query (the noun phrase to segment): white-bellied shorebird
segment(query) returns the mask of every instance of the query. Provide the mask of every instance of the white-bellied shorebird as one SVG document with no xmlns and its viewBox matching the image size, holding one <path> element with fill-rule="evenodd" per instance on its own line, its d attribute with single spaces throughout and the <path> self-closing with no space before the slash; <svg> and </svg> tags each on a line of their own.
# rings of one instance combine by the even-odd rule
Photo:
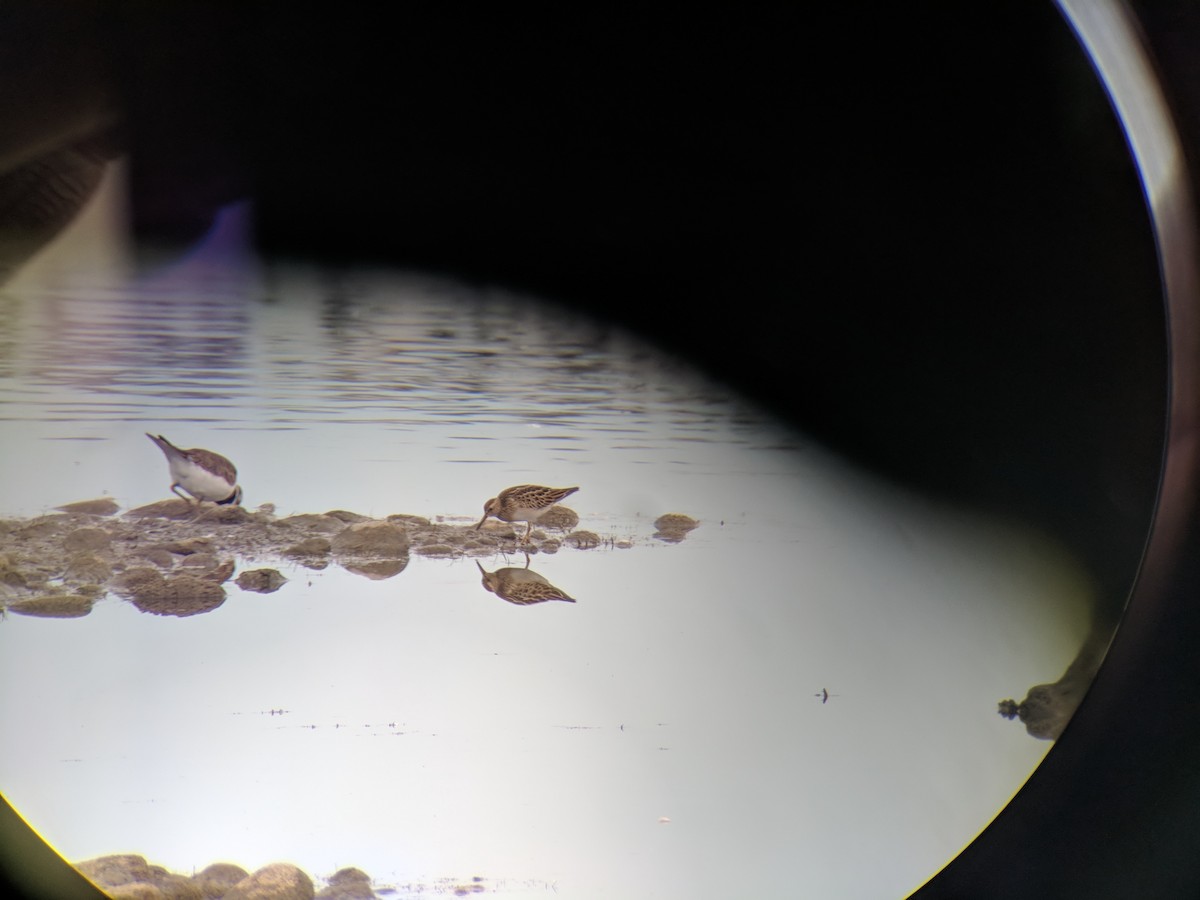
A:
<svg viewBox="0 0 1200 900">
<path fill-rule="evenodd" d="M 237 470 L 226 457 L 208 450 L 198 448 L 185 450 L 177 447 L 160 435 L 146 434 L 161 449 L 167 459 L 172 483 L 170 489 L 180 497 L 191 502 L 187 496 L 180 492 L 180 488 L 197 501 L 209 501 L 222 505 L 239 505 L 242 498 L 242 489 L 237 483 Z"/>
</svg>

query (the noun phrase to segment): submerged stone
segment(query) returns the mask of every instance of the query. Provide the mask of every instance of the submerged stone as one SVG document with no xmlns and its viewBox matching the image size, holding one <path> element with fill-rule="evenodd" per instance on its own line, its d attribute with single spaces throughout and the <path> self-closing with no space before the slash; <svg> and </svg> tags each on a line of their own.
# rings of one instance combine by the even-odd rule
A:
<svg viewBox="0 0 1200 900">
<path fill-rule="evenodd" d="M 114 854 L 84 861 L 76 864 L 75 868 L 91 881 L 105 888 L 111 888 L 138 882 L 147 882 L 151 876 L 150 867 L 144 856 L 132 854 Z"/>
<path fill-rule="evenodd" d="M 65 536 L 63 546 L 67 552 L 90 551 L 108 551 L 111 546 L 111 537 L 104 529 L 93 527 L 78 528 Z"/>
<path fill-rule="evenodd" d="M 343 562 L 343 568 L 350 573 L 362 576 L 371 580 L 383 580 L 393 577 L 403 571 L 408 563 L 408 556 L 401 559 L 384 559 L 355 562 Z"/>
<path fill-rule="evenodd" d="M 344 510 L 336 509 L 328 511 L 324 514 L 327 517 L 335 519 L 345 524 L 353 524 L 361 522 L 370 521 L 370 517 L 360 514 Z"/>
<path fill-rule="evenodd" d="M 22 615 L 47 618 L 76 618 L 86 616 L 92 608 L 96 598 L 74 594 L 50 595 L 13 602 L 7 606 L 8 611 Z"/>
<path fill-rule="evenodd" d="M 581 530 L 570 533 L 564 537 L 562 543 L 580 549 L 593 549 L 601 544 L 601 540 L 599 536 L 591 531 Z"/>
<path fill-rule="evenodd" d="M 282 555 L 292 558 L 301 558 L 328 555 L 332 550 L 332 543 L 327 537 L 315 536 L 303 540 L 283 550 Z"/>
<path fill-rule="evenodd" d="M 298 514 L 278 520 L 276 524 L 288 527 L 292 527 L 310 531 L 314 530 L 326 533 L 335 533 L 344 529 L 347 523 L 342 520 L 332 516 L 316 514 Z"/>
<path fill-rule="evenodd" d="M 112 569 L 108 562 L 93 553 L 82 552 L 74 554 L 68 563 L 64 576 L 68 581 L 79 582 L 101 583 L 106 582 L 112 575 Z"/>
<path fill-rule="evenodd" d="M 224 900 L 314 900 L 314 887 L 311 878 L 296 866 L 286 863 L 275 863 L 259 869 L 236 884 L 224 895 Z"/>
<path fill-rule="evenodd" d="M 549 528 L 562 531 L 567 531 L 575 527 L 580 521 L 577 513 L 568 507 L 557 505 L 545 511 L 537 520 L 537 525 L 542 528 Z"/>
<path fill-rule="evenodd" d="M 666 542 L 680 542 L 693 530 L 698 527 L 700 522 L 686 515 L 677 513 L 669 513 L 661 516 L 654 523 L 657 531 L 653 537 Z"/>
<path fill-rule="evenodd" d="M 190 575 L 181 575 L 164 578 L 157 570 L 142 568 L 128 571 L 118 578 L 117 592 L 131 600 L 138 609 L 157 615 L 188 616 L 210 611 L 224 603 L 225 593 L 220 584 Z"/>
<path fill-rule="evenodd" d="M 179 519 L 187 518 L 194 514 L 194 506 L 181 499 L 177 498 L 158 501 L 129 510 L 125 515 L 134 518 L 156 518 Z"/>
<path fill-rule="evenodd" d="M 206 898 L 215 898 L 222 897 L 236 884 L 249 876 L 249 872 L 240 866 L 229 863 L 213 863 L 192 877 L 192 881 L 201 891 Z"/>
<path fill-rule="evenodd" d="M 269 567 L 241 572 L 235 582 L 242 590 L 260 593 L 271 593 L 279 589 L 288 579 L 275 569 Z"/>
<path fill-rule="evenodd" d="M 371 879 L 366 873 L 356 868 L 343 868 L 328 878 L 328 886 L 316 894 L 317 900 L 376 900 L 377 896 L 371 887 Z"/>
<path fill-rule="evenodd" d="M 56 507 L 57 511 L 98 516 L 111 516 L 120 510 L 119 506 L 112 498 L 98 498 L 93 500 L 80 501 Z"/>
<path fill-rule="evenodd" d="M 352 525 L 336 535 L 332 541 L 332 550 L 335 555 L 379 559 L 398 559 L 407 556 L 409 544 L 406 530 L 394 524 L 382 522 L 366 522 Z"/>
</svg>

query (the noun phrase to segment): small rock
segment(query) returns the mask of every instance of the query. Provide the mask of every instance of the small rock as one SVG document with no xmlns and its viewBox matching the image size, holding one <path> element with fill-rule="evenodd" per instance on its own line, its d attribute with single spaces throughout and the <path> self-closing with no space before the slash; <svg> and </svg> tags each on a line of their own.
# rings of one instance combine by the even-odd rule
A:
<svg viewBox="0 0 1200 900">
<path fill-rule="evenodd" d="M 108 888 L 106 892 L 110 900 L 168 900 L 160 888 L 154 884 L 142 882 L 136 882 Z"/>
<path fill-rule="evenodd" d="M 261 593 L 271 593 L 278 590 L 287 580 L 282 574 L 275 569 L 269 568 L 262 568 L 253 570 L 243 571 L 238 577 L 235 582 L 242 590 Z"/>
<path fill-rule="evenodd" d="M 43 516 L 32 520 L 16 531 L 16 537 L 22 541 L 34 541 L 54 536 L 60 533 L 64 528 L 65 524 L 71 517 L 67 515 Z"/>
<path fill-rule="evenodd" d="M 143 856 L 132 854 L 115 854 L 96 858 L 78 863 L 75 866 L 86 878 L 103 887 L 109 888 L 132 883 L 149 881 L 151 875 L 149 865 Z"/>
<path fill-rule="evenodd" d="M 592 549 L 601 545 L 601 540 L 598 535 L 589 531 L 581 530 L 570 533 L 563 538 L 563 543 L 581 549 Z"/>
<path fill-rule="evenodd" d="M 103 583 L 113 576 L 111 566 L 103 559 L 92 553 L 83 552 L 74 554 L 68 563 L 64 576 L 68 581 L 80 582 Z"/>
<path fill-rule="evenodd" d="M 398 559 L 407 557 L 409 544 L 406 530 L 392 523 L 370 522 L 363 522 L 348 527 L 334 537 L 332 541 L 332 552 L 340 556 L 362 557 L 377 559 Z"/>
<path fill-rule="evenodd" d="M 250 523 L 256 521 L 255 514 L 239 506 L 221 505 L 206 503 L 202 505 L 202 509 L 195 512 L 195 518 L 198 523 L 209 524 L 226 524 L 230 525 Z"/>
<path fill-rule="evenodd" d="M 458 548 L 444 543 L 430 543 L 418 547 L 415 552 L 421 556 L 435 558 L 451 558 L 459 556 L 461 552 Z"/>
<path fill-rule="evenodd" d="M 329 878 L 327 886 L 315 895 L 320 900 L 376 900 L 377 896 L 371 887 L 370 878 L 366 873 L 356 868 L 343 868 Z"/>
<path fill-rule="evenodd" d="M 352 563 L 343 561 L 343 568 L 350 573 L 362 576 L 372 580 L 384 580 L 395 576 L 405 569 L 408 562 L 408 557 L 401 559 L 385 559 Z"/>
<path fill-rule="evenodd" d="M 551 528 L 556 530 L 567 531 L 575 527 L 579 522 L 579 515 L 573 510 L 565 506 L 557 505 L 547 510 L 538 518 L 537 525 L 543 528 Z"/>
<path fill-rule="evenodd" d="M 212 551 L 214 546 L 213 539 L 206 537 L 197 537 L 187 539 L 167 542 L 159 545 L 164 549 L 175 555 L 188 556 L 199 553 L 207 553 Z"/>
<path fill-rule="evenodd" d="M 81 501 L 60 506 L 55 509 L 64 512 L 100 516 L 110 516 L 116 513 L 120 508 L 116 502 L 110 498 L 99 498 L 94 500 Z"/>
<path fill-rule="evenodd" d="M 174 498 L 155 502 L 127 511 L 125 516 L 135 518 L 156 518 L 179 519 L 188 518 L 195 514 L 195 508 L 193 504 L 179 498 Z"/>
<path fill-rule="evenodd" d="M 371 519 L 367 516 L 343 510 L 332 510 L 325 513 L 324 515 L 342 522 L 345 524 L 354 524 L 369 521 Z"/>
<path fill-rule="evenodd" d="M 200 576 L 205 580 L 220 584 L 226 582 L 232 575 L 235 569 L 235 562 L 232 560 L 227 560 L 214 567 L 209 571 Z"/>
<path fill-rule="evenodd" d="M 173 568 L 175 561 L 174 555 L 169 551 L 161 547 L 152 547 L 142 551 L 141 555 L 145 561 L 150 562 L 163 569 L 169 569 Z"/>
<path fill-rule="evenodd" d="M 224 900 L 314 900 L 314 888 L 311 878 L 296 866 L 285 863 L 275 863 L 260 869 L 235 884 L 224 896 Z"/>
<path fill-rule="evenodd" d="M 187 501 L 179 498 L 159 501 L 127 511 L 126 516 L 134 518 L 162 518 L 176 520 L 185 520 L 208 524 L 238 524 L 254 521 L 254 515 L 241 507 Z"/>
<path fill-rule="evenodd" d="M 182 575 L 164 578 L 154 571 L 159 580 L 147 579 L 137 585 L 137 589 L 131 592 L 130 599 L 138 609 L 158 615 L 187 616 L 208 612 L 218 607 L 224 602 L 225 593 L 221 585 L 189 575 Z"/>
<path fill-rule="evenodd" d="M 409 514 L 394 514 L 387 516 L 386 521 L 390 523 L 402 525 L 412 525 L 422 527 L 427 527 L 431 525 L 429 518 Z"/>
<path fill-rule="evenodd" d="M 92 610 L 95 598 L 73 594 L 49 595 L 10 603 L 7 607 L 8 611 L 22 615 L 46 618 L 77 618 L 85 616 Z"/>
<path fill-rule="evenodd" d="M 111 537 L 104 529 L 92 527 L 78 528 L 66 536 L 63 542 L 64 549 L 68 552 L 93 551 L 108 551 L 111 547 Z"/>
<path fill-rule="evenodd" d="M 0 583 L 11 587 L 24 588 L 28 586 L 29 582 L 27 577 L 19 567 L 15 558 L 8 554 L 0 554 Z"/>
<path fill-rule="evenodd" d="M 200 890 L 205 898 L 221 898 L 237 883 L 248 877 L 249 873 L 243 868 L 237 865 L 228 863 L 214 863 L 192 877 L 192 881 Z"/>
<path fill-rule="evenodd" d="M 352 882 L 339 885 L 331 885 L 318 892 L 315 896 L 318 900 L 377 900 L 378 896 L 373 890 L 369 883 L 357 882 Z"/>
<path fill-rule="evenodd" d="M 342 884 L 364 882 L 369 883 L 371 879 L 366 873 L 355 867 L 347 867 L 339 870 L 327 880 L 330 885 L 338 885 Z"/>
<path fill-rule="evenodd" d="M 191 569 L 211 570 L 219 564 L 217 558 L 214 554 L 205 552 L 206 553 L 195 553 L 185 557 L 180 564 L 180 568 Z"/>
<path fill-rule="evenodd" d="M 132 567 L 121 573 L 112 580 L 112 589 L 121 596 L 128 598 L 141 593 L 155 590 L 164 580 L 162 575 L 158 570 L 145 567 Z"/>
<path fill-rule="evenodd" d="M 169 872 L 161 866 L 151 865 L 149 881 L 160 893 L 164 900 L 208 900 L 193 882 L 187 877 Z"/>
<path fill-rule="evenodd" d="M 276 524 L 285 526 L 298 528 L 307 531 L 318 531 L 326 533 L 335 533 L 345 529 L 346 523 L 335 517 L 325 515 L 309 514 L 298 514 L 278 520 Z"/>
<path fill-rule="evenodd" d="M 167 874 L 156 880 L 155 884 L 163 894 L 165 900 L 208 900 L 201 890 L 186 877 L 178 874 Z"/>
<path fill-rule="evenodd" d="M 699 526 L 700 522 L 686 515 L 675 513 L 667 513 L 655 520 L 655 526 L 658 530 L 654 536 L 657 539 L 673 543 L 682 541 L 690 531 Z"/>
<path fill-rule="evenodd" d="M 328 555 L 332 549 L 332 545 L 329 539 L 321 536 L 314 536 L 303 540 L 283 550 L 282 554 L 287 557 L 294 558 L 301 558 Z"/>
</svg>

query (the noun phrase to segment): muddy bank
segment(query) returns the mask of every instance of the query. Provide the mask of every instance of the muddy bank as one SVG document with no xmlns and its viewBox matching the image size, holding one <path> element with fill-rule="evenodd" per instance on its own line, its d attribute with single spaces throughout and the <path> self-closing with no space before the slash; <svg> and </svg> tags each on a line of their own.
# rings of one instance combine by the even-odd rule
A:
<svg viewBox="0 0 1200 900">
<path fill-rule="evenodd" d="M 114 501 L 105 498 L 66 505 L 49 514 L 29 519 L 0 519 L 0 610 L 26 615 L 62 618 L 87 615 L 95 602 L 112 592 L 150 613 L 180 616 L 206 612 L 222 604 L 230 579 L 243 590 L 270 593 L 287 583 L 276 567 L 283 561 L 319 571 L 334 563 L 367 579 L 393 578 L 405 570 L 411 555 L 442 558 L 481 557 L 524 551 L 531 554 L 633 546 L 629 538 L 608 538 L 578 527 L 578 514 L 564 506 L 554 507 L 523 542 L 524 526 L 489 520 L 480 530 L 468 519 L 435 519 L 399 513 L 379 520 L 344 510 L 276 517 L 270 506 L 251 511 L 240 507 L 196 506 L 177 498 L 122 512 Z M 651 538 L 672 543 L 681 540 L 700 523 L 678 513 L 658 518 Z"/>
<path fill-rule="evenodd" d="M 319 883 L 301 869 L 289 863 L 273 863 L 252 873 L 233 863 L 215 863 L 190 876 L 172 873 L 136 854 L 118 854 L 75 863 L 76 868 L 114 900 L 367 900 L 413 896 L 467 896 L 492 891 L 496 887 L 480 876 L 418 884 L 377 885 L 368 874 L 357 868 L 343 868 Z"/>
</svg>

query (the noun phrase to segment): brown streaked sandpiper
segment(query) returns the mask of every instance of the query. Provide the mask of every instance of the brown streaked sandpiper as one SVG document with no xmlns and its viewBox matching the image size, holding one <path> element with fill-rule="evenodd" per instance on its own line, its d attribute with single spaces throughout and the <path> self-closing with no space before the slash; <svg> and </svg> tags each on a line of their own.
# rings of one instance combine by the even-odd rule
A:
<svg viewBox="0 0 1200 900">
<path fill-rule="evenodd" d="M 527 530 L 522 540 L 527 542 L 533 525 L 546 511 L 569 495 L 577 491 L 578 487 L 557 488 L 527 484 L 510 487 L 500 492 L 498 496 L 490 499 L 485 503 L 483 516 L 477 525 L 476 530 L 481 528 L 488 517 L 494 517 L 505 522 L 527 522 Z"/>
<path fill-rule="evenodd" d="M 524 606 L 554 600 L 576 603 L 575 599 L 549 582 L 540 574 L 529 569 L 529 558 L 527 554 L 525 568 L 506 567 L 490 572 L 486 571 L 478 561 L 475 561 L 483 577 L 482 584 L 485 589 L 512 604 Z"/>
</svg>

